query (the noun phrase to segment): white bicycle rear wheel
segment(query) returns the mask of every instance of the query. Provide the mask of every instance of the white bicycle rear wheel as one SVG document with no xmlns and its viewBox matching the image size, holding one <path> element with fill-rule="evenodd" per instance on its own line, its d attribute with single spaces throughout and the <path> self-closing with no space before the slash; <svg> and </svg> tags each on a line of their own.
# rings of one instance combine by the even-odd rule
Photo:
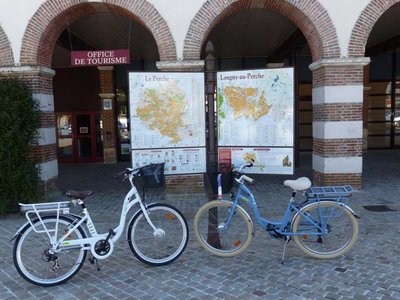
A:
<svg viewBox="0 0 400 300">
<path fill-rule="evenodd" d="M 64 247 L 54 254 L 49 254 L 50 244 L 49 237 L 45 232 L 37 233 L 34 229 L 38 231 L 44 231 L 43 225 L 38 218 L 32 222 L 34 227 L 28 224 L 22 229 L 15 242 L 13 252 L 13 258 L 16 269 L 23 278 L 29 282 L 41 286 L 51 286 L 60 284 L 68 280 L 76 274 L 82 266 L 86 257 L 87 251 L 81 250 L 81 246 L 68 247 Z M 64 216 L 60 216 L 58 222 L 58 233 L 57 238 L 59 238 L 67 232 L 70 225 L 74 220 Z M 57 216 L 53 215 L 41 217 L 46 228 L 51 231 L 56 228 L 57 220 Z M 86 238 L 86 234 L 82 228 L 79 227 L 67 237 L 70 239 L 79 239 Z"/>
</svg>

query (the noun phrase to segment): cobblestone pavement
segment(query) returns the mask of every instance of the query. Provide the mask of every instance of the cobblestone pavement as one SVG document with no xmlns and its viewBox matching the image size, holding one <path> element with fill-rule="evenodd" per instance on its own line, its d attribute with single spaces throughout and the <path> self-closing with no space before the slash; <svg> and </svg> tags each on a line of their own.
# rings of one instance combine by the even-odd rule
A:
<svg viewBox="0 0 400 300">
<path fill-rule="evenodd" d="M 157 197 L 178 207 L 187 217 L 190 228 L 190 238 L 187 248 L 180 258 L 170 265 L 159 267 L 150 267 L 137 260 L 131 252 L 125 239 L 121 238 L 115 246 L 113 256 L 100 262 L 101 272 L 93 265 L 86 263 L 75 277 L 60 286 L 43 288 L 32 285 L 21 278 L 15 269 L 12 260 L 12 245 L 9 241 L 17 229 L 26 220 L 20 214 L 0 218 L 0 299 L 191 299 L 400 299 L 400 244 L 399 240 L 400 226 L 400 151 L 370 151 L 364 157 L 363 189 L 353 194 L 350 205 L 361 216 L 359 239 L 351 251 L 338 259 L 328 260 L 312 259 L 302 254 L 293 243 L 289 243 L 285 264 L 279 264 L 284 242 L 272 239 L 258 228 L 252 244 L 246 252 L 234 258 L 220 258 L 204 252 L 194 238 L 192 227 L 193 215 L 200 205 L 206 201 L 203 197 L 192 198 L 186 194 L 176 199 L 169 194 L 165 199 L 155 193 Z M 123 196 L 128 191 L 128 185 L 113 178 L 114 174 L 128 164 L 119 163 L 114 165 L 102 164 L 60 165 L 59 185 L 61 192 L 70 189 L 93 189 L 96 193 L 86 202 L 100 232 L 117 225 Z M 256 175 L 257 182 L 252 188 L 262 209 L 268 218 L 278 217 L 286 205 L 291 191 L 281 184 L 288 176 L 264 176 Z M 296 169 L 294 177 L 311 174 L 311 158 L 309 154 L 302 154 L 302 167 Z M 364 205 L 384 205 L 392 210 L 381 212 L 365 210 Z"/>
</svg>

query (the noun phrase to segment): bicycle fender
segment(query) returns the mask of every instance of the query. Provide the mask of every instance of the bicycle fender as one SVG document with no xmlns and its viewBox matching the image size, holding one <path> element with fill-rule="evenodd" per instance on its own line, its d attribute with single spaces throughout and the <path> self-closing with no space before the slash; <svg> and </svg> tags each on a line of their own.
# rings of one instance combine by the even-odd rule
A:
<svg viewBox="0 0 400 300">
<path fill-rule="evenodd" d="M 31 225 L 29 221 L 27 221 L 21 226 L 19 228 L 14 235 L 10 240 L 9 242 L 11 242 L 16 239 L 19 235 L 21 235 L 25 228 L 26 227 Z M 73 217 L 77 219 L 81 219 L 82 217 L 78 215 L 74 214 L 67 214 L 69 215 L 64 215 L 64 217 L 69 217 L 71 222 L 73 222 L 73 219 L 70 217 Z M 35 219 L 31 222 L 36 222 L 37 219 Z M 83 228 L 84 231 L 86 235 L 86 232 L 84 228 Z"/>
<path fill-rule="evenodd" d="M 360 219 L 360 217 L 356 214 L 352 208 L 347 205 L 346 204 L 331 200 L 324 200 L 322 201 L 327 201 L 336 203 L 341 206 L 349 210 L 353 215 L 356 219 Z M 293 217 L 292 219 L 292 223 L 293 221 L 298 214 L 297 212 Z M 305 206 L 303 208 L 313 204 L 314 203 L 316 202 L 314 202 L 309 204 L 308 204 Z"/>
<path fill-rule="evenodd" d="M 9 242 L 11 243 L 14 240 L 20 235 L 21 235 L 21 233 L 27 225 L 31 225 L 29 224 L 31 223 L 27 222 L 25 223 L 21 226 L 19 228 L 14 235 L 10 240 Z"/>
<path fill-rule="evenodd" d="M 342 203 L 337 203 L 340 205 L 348 209 L 353 215 L 356 219 L 360 219 L 359 215 L 356 214 L 352 208 L 347 205 Z"/>
</svg>

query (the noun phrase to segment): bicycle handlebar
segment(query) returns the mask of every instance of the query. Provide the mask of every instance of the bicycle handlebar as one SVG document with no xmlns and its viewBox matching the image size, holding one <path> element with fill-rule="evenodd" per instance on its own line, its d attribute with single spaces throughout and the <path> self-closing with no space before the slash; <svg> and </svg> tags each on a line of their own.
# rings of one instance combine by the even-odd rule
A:
<svg viewBox="0 0 400 300">
<path fill-rule="evenodd" d="M 242 173 L 242 170 L 245 168 L 249 168 L 253 166 L 254 160 L 250 160 L 252 161 L 249 163 L 245 163 L 240 165 L 236 167 L 235 167 L 233 171 L 238 173 L 239 177 L 238 177 L 235 179 L 239 182 L 241 182 L 244 180 L 252 184 L 256 181 L 252 178 Z"/>
<path fill-rule="evenodd" d="M 250 176 L 242 175 L 241 178 L 250 183 L 252 184 L 256 181 L 254 179 L 249 177 Z"/>
<path fill-rule="evenodd" d="M 135 175 L 140 171 L 140 168 L 135 168 L 137 169 L 131 168 L 127 168 L 122 171 L 118 173 L 113 177 L 116 178 L 117 178 L 124 175 L 125 176 L 124 180 L 125 180 L 127 176 L 132 175 L 134 176 Z"/>
</svg>

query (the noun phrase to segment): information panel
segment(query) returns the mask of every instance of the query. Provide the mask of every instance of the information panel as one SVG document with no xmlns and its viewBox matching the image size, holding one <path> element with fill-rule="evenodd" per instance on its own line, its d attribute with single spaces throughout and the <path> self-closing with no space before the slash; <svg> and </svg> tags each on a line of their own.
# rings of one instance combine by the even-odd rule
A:
<svg viewBox="0 0 400 300">
<path fill-rule="evenodd" d="M 187 148 L 179 149 L 173 148 L 175 149 L 160 149 L 136 150 L 132 151 L 132 160 L 134 168 L 146 165 L 152 163 L 165 163 L 165 174 L 177 174 L 200 173 L 205 172 L 205 167 L 206 163 L 205 159 L 206 155 L 205 148 Z"/>
<path fill-rule="evenodd" d="M 217 78 L 218 146 L 222 148 L 218 153 L 226 155 L 230 151 L 231 163 L 238 164 L 255 159 L 255 166 L 247 172 L 253 173 L 274 174 L 293 174 L 294 118 L 294 87 L 293 68 L 280 68 L 278 69 L 269 69 L 242 71 L 218 72 Z M 223 160 L 219 155 L 219 163 Z"/>
<path fill-rule="evenodd" d="M 293 174 L 293 148 L 260 148 L 262 147 L 252 148 L 249 147 L 245 148 L 222 148 L 224 147 L 218 149 L 219 163 L 234 165 L 235 166 L 252 161 L 254 160 L 253 167 L 244 169 L 245 173 L 266 174 Z"/>
<path fill-rule="evenodd" d="M 141 166 L 149 163 L 160 162 L 166 162 L 166 174 L 196 173 L 205 172 L 206 166 L 205 141 L 204 84 L 204 73 L 141 73 L 129 73 L 130 103 L 130 115 L 132 158 L 132 166 Z M 171 158 L 173 152 L 175 156 L 173 164 Z"/>
<path fill-rule="evenodd" d="M 225 72 L 217 73 L 218 121 L 218 146 L 293 146 L 293 95 L 294 91 L 293 80 L 293 68 L 284 68 L 282 69 L 274 69 L 243 71 Z"/>
</svg>

